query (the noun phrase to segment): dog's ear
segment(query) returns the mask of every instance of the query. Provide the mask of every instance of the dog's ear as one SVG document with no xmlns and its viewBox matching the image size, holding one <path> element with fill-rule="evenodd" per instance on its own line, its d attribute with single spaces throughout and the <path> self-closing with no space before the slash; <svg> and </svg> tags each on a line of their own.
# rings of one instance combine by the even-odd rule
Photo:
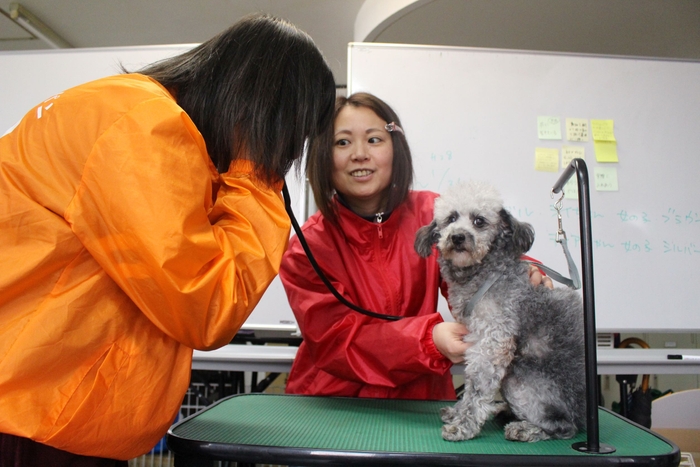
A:
<svg viewBox="0 0 700 467">
<path fill-rule="evenodd" d="M 430 224 L 422 227 L 417 231 L 414 244 L 414 248 L 420 256 L 426 258 L 432 253 L 432 247 L 437 243 L 440 238 L 440 234 L 437 228 L 437 223 L 434 219 Z"/>
<path fill-rule="evenodd" d="M 532 246 L 534 242 L 535 236 L 534 228 L 529 223 L 521 222 L 516 219 L 506 210 L 502 209 L 499 214 L 505 226 L 503 232 L 506 242 L 506 246 L 511 248 L 512 252 L 516 255 L 521 255 L 527 252 Z"/>
</svg>

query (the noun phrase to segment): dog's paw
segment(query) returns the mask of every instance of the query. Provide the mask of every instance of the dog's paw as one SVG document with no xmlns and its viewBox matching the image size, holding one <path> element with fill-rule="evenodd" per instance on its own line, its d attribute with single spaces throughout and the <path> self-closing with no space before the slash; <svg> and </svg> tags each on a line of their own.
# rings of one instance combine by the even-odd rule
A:
<svg viewBox="0 0 700 467">
<path fill-rule="evenodd" d="M 539 427 L 527 421 L 518 421 L 516 422 L 512 422 L 505 426 L 505 438 L 512 441 L 529 442 L 534 442 L 552 438 Z"/>
<path fill-rule="evenodd" d="M 474 427 L 475 426 L 460 424 L 445 424 L 442 428 L 442 436 L 444 440 L 451 441 L 457 441 L 468 440 L 473 438 L 479 433 L 479 429 Z"/>
<path fill-rule="evenodd" d="M 457 416 L 457 410 L 453 407 L 443 407 L 440 412 L 441 416 L 441 420 L 445 423 L 448 424 L 453 422 Z"/>
</svg>

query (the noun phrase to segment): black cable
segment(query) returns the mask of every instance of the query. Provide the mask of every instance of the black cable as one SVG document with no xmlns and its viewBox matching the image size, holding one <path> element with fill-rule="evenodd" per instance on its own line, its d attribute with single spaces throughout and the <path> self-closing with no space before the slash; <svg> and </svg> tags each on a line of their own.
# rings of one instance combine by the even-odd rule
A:
<svg viewBox="0 0 700 467">
<path fill-rule="evenodd" d="M 339 293 L 331 283 L 320 268 L 313 255 L 304 237 L 292 210 L 290 196 L 285 182 L 282 190 L 284 199 L 285 209 L 291 221 L 293 227 L 309 261 L 319 277 L 329 290 L 342 304 L 355 311 L 368 316 L 381 319 L 395 321 L 402 319 L 404 317 L 376 313 L 362 308 L 350 302 Z"/>
</svg>

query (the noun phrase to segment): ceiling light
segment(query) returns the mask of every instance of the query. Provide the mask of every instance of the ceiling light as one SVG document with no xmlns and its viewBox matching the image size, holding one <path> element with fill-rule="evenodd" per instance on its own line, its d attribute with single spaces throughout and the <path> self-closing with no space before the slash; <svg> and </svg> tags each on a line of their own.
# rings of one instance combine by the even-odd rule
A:
<svg viewBox="0 0 700 467">
<path fill-rule="evenodd" d="M 25 8 L 18 3 L 11 3 L 9 8 L 11 19 L 34 36 L 42 40 L 51 47 L 56 49 L 63 48 L 72 48 L 71 45 L 57 34 L 38 18 Z"/>
</svg>

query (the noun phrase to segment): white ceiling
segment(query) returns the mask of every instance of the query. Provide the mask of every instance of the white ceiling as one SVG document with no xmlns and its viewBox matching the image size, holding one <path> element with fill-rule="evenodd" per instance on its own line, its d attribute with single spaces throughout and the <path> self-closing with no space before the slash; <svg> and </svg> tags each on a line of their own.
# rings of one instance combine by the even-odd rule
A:
<svg viewBox="0 0 700 467">
<path fill-rule="evenodd" d="M 74 47 L 102 47 L 203 42 L 249 13 L 264 12 L 287 19 L 311 35 L 326 57 L 339 84 L 346 83 L 347 42 L 369 40 L 380 42 L 465 46 L 692 59 L 700 59 L 700 0 L 21 0 L 21 5 L 29 10 Z M 34 38 L 4 15 L 0 15 L 0 50 L 34 50 L 48 47 L 43 41 Z M 9 11 L 10 0 L 0 0 L 0 10 Z"/>
</svg>

